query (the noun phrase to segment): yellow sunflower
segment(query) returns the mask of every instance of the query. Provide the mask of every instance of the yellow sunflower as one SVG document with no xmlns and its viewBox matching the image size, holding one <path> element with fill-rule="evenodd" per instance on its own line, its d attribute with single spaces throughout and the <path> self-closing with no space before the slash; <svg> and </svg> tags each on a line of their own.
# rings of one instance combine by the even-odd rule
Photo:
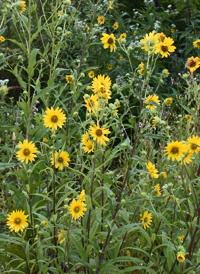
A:
<svg viewBox="0 0 200 274">
<path fill-rule="evenodd" d="M 165 150 L 167 152 L 164 154 L 168 154 L 168 159 L 172 158 L 172 162 L 173 161 L 175 160 L 180 161 L 180 159 L 184 157 L 184 154 L 187 150 L 187 146 L 181 142 L 176 141 L 172 141 L 172 142 L 167 144 L 167 146 Z"/>
<path fill-rule="evenodd" d="M 48 225 L 48 222 L 44 220 L 44 221 L 41 222 L 41 224 L 44 228 L 45 227 Z"/>
<path fill-rule="evenodd" d="M 119 25 L 116 21 L 113 25 L 113 27 L 115 30 L 118 29 Z"/>
<path fill-rule="evenodd" d="M 146 106 L 146 108 L 150 108 L 148 109 L 153 110 L 156 106 L 152 104 L 150 104 L 148 103 L 154 102 L 158 104 L 159 106 L 160 104 L 160 100 L 157 100 L 160 98 L 156 95 L 150 95 L 146 98 L 145 103 L 149 105 Z"/>
<path fill-rule="evenodd" d="M 36 148 L 34 143 L 30 142 L 29 143 L 27 139 L 23 141 L 23 144 L 20 140 L 19 144 L 18 144 L 21 149 L 17 152 L 17 156 L 19 160 L 23 162 L 25 161 L 26 164 L 28 164 L 28 161 L 32 162 L 36 160 L 34 158 L 38 157 L 33 153 L 37 153 L 38 152 L 37 148 Z"/>
<path fill-rule="evenodd" d="M 191 75 L 196 69 L 198 69 L 200 65 L 200 59 L 197 57 L 194 58 L 193 56 L 189 58 L 188 58 L 186 66 L 190 71 Z"/>
<path fill-rule="evenodd" d="M 109 1 L 109 9 L 113 9 L 114 5 L 113 2 L 115 1 Z"/>
<path fill-rule="evenodd" d="M 53 130 L 57 130 L 57 126 L 58 127 L 62 128 L 64 123 L 65 123 L 66 119 L 66 115 L 61 111 L 63 110 L 58 108 L 58 107 L 54 110 L 52 106 L 51 109 L 47 108 L 46 112 L 45 110 L 46 115 L 43 115 L 43 118 L 45 127 L 50 128 L 51 128 L 53 132 Z"/>
<path fill-rule="evenodd" d="M 167 177 L 167 173 L 166 172 L 162 172 L 162 175 L 165 180 Z"/>
<path fill-rule="evenodd" d="M 173 98 L 171 97 L 167 98 L 166 98 L 164 102 L 165 105 L 169 107 L 169 105 L 170 107 L 173 101 Z"/>
<path fill-rule="evenodd" d="M 85 190 L 82 190 L 80 196 L 79 195 L 79 199 L 81 202 L 85 202 L 86 201 L 85 196 Z"/>
<path fill-rule="evenodd" d="M 5 38 L 2 36 L 0 36 L 0 41 L 3 42 L 5 41 Z"/>
<path fill-rule="evenodd" d="M 103 45 L 104 49 L 107 49 L 110 45 L 110 51 L 111 53 L 114 49 L 114 53 L 116 50 L 115 38 L 114 34 L 108 35 L 110 34 L 102 33 L 103 37 L 101 38 L 100 39 L 104 45 L 104 47 Z"/>
<path fill-rule="evenodd" d="M 18 1 L 16 4 L 17 7 L 21 13 L 25 12 L 26 8 L 26 2 L 24 1 Z"/>
<path fill-rule="evenodd" d="M 140 75 L 144 75 L 145 74 L 144 63 L 142 61 L 141 64 L 139 66 L 140 68 L 139 73 Z"/>
<path fill-rule="evenodd" d="M 92 141 L 88 140 L 84 145 L 83 147 L 82 145 L 83 150 L 87 153 L 90 153 L 94 151 L 94 143 Z"/>
<path fill-rule="evenodd" d="M 70 84 L 74 81 L 74 77 L 71 75 L 66 75 L 66 81 Z"/>
<path fill-rule="evenodd" d="M 118 41 L 121 41 L 121 39 L 126 39 L 127 38 L 127 34 L 126 33 L 122 33 L 118 39 Z"/>
<path fill-rule="evenodd" d="M 27 220 L 26 220 L 28 216 L 29 215 L 24 215 L 24 211 L 20 210 L 15 210 L 17 211 L 14 211 L 10 214 L 8 216 L 7 220 L 8 220 L 6 224 L 7 224 L 7 225 L 11 231 L 12 233 L 13 229 L 15 232 L 23 231 L 25 227 L 29 226 L 28 225 Z"/>
<path fill-rule="evenodd" d="M 171 30 L 171 33 L 174 33 L 175 31 L 175 29 L 173 27 Z"/>
<path fill-rule="evenodd" d="M 159 126 L 159 123 L 160 125 L 161 119 L 159 117 L 155 116 L 152 121 L 152 126 L 155 127 Z"/>
<path fill-rule="evenodd" d="M 105 19 L 104 16 L 99 16 L 97 19 L 98 23 L 102 25 L 103 24 L 105 23 Z"/>
<path fill-rule="evenodd" d="M 58 235 L 58 241 L 61 245 L 65 240 L 65 237 L 63 237 L 65 234 L 65 230 L 63 229 L 61 229 Z"/>
<path fill-rule="evenodd" d="M 80 200 L 76 201 L 74 198 L 71 204 L 69 209 L 73 219 L 75 219 L 75 220 L 80 217 L 83 217 L 85 213 L 83 212 L 87 210 L 85 206 L 86 206 L 86 204 Z"/>
<path fill-rule="evenodd" d="M 178 237 L 181 242 L 184 240 L 185 236 L 183 235 L 181 235 Z"/>
<path fill-rule="evenodd" d="M 200 40 L 197 40 L 193 42 L 194 47 L 198 49 L 200 48 Z"/>
<path fill-rule="evenodd" d="M 94 75 L 95 77 L 94 71 L 90 71 L 88 74 L 89 78 L 94 78 Z"/>
<path fill-rule="evenodd" d="M 110 129 L 100 128 L 99 125 L 99 121 L 97 121 L 97 125 L 94 125 L 94 127 L 90 126 L 90 134 L 93 138 L 93 140 L 102 145 L 106 146 L 105 140 L 106 141 L 110 141 L 108 140 L 110 139 L 103 134 L 107 134 L 112 133 L 108 130 Z"/>
<path fill-rule="evenodd" d="M 179 252 L 177 256 L 177 260 L 182 263 L 183 262 L 185 261 L 185 257 L 183 253 Z"/>
<path fill-rule="evenodd" d="M 52 154 L 51 162 L 53 166 L 54 164 L 54 156 L 55 158 L 55 168 L 59 168 L 59 170 L 62 170 L 63 168 L 63 166 L 69 166 L 69 162 L 72 160 L 70 160 L 68 152 L 62 151 L 61 154 L 59 149 L 58 153 L 56 150 L 55 155 Z"/>
<path fill-rule="evenodd" d="M 160 191 L 160 185 L 158 184 L 156 184 L 156 188 L 157 196 L 161 196 L 162 194 Z"/>
<path fill-rule="evenodd" d="M 123 60 L 123 56 L 121 56 L 120 55 L 119 60 Z"/>
<path fill-rule="evenodd" d="M 93 79 L 92 86 L 93 91 L 98 94 L 99 97 L 104 99 L 106 101 L 111 98 L 111 93 L 110 89 L 111 85 L 111 80 L 109 76 L 102 75 L 98 75 L 98 77 Z"/>
<path fill-rule="evenodd" d="M 151 217 L 152 213 L 148 213 L 148 211 L 145 211 L 142 218 L 141 218 L 143 225 L 144 229 L 146 230 L 147 227 L 148 229 L 151 224 L 152 222 L 152 215 Z"/>
<path fill-rule="evenodd" d="M 149 164 L 145 163 L 145 164 L 148 170 L 150 175 L 152 176 L 150 177 L 157 178 L 160 176 L 156 173 L 158 173 L 158 171 L 159 170 L 155 169 L 155 165 L 154 165 L 150 162 L 147 163 Z"/>
<path fill-rule="evenodd" d="M 158 43 L 158 37 L 156 33 L 155 35 L 155 31 L 153 31 L 151 32 L 144 37 L 145 38 L 140 40 L 141 44 L 141 49 L 142 49 L 148 52 L 148 53 L 152 53 L 155 52 L 156 48 L 156 46 Z"/>
<path fill-rule="evenodd" d="M 187 139 L 189 140 L 187 140 L 188 142 L 189 148 L 192 153 L 195 154 L 193 153 L 198 153 L 199 150 L 200 152 L 200 138 L 197 136 L 193 135 L 192 139 L 191 137 Z"/>
<path fill-rule="evenodd" d="M 107 68 L 110 70 L 112 70 L 112 64 L 108 64 Z"/>
<path fill-rule="evenodd" d="M 157 36 L 160 42 L 163 42 L 166 37 L 166 36 L 163 32 L 161 33 L 157 33 Z"/>
<path fill-rule="evenodd" d="M 156 49 L 155 54 L 160 53 L 162 58 L 165 57 L 167 58 L 170 54 L 168 53 L 170 52 L 174 52 L 176 48 L 176 47 L 172 45 L 174 43 L 173 39 L 169 37 L 165 37 L 164 41 L 162 42 L 160 42 L 156 45 Z"/>
<path fill-rule="evenodd" d="M 186 115 L 185 118 L 187 122 L 190 122 L 192 118 L 192 116 L 190 115 Z"/>
<path fill-rule="evenodd" d="M 185 155 L 182 161 L 182 163 L 186 164 L 190 164 L 192 160 L 191 157 L 193 156 L 194 152 L 190 150 L 188 150 Z M 190 148 L 188 147 L 187 147 L 188 149 Z"/>
<path fill-rule="evenodd" d="M 88 132 L 86 130 L 86 133 L 82 136 L 81 141 L 84 146 L 87 142 L 88 142 L 89 138 Z"/>
<path fill-rule="evenodd" d="M 98 97 L 95 93 L 95 95 L 91 95 L 91 97 L 87 99 L 86 98 L 88 97 L 84 96 L 84 100 L 86 104 L 87 105 L 85 105 L 87 109 L 90 113 L 92 113 L 90 112 L 95 113 L 96 110 L 98 110 Z"/>
</svg>

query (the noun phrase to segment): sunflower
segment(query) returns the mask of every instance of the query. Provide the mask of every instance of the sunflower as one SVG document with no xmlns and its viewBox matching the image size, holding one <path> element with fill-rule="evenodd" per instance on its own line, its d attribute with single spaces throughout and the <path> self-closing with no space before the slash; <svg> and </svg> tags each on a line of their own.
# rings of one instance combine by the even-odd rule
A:
<svg viewBox="0 0 200 274">
<path fill-rule="evenodd" d="M 13 229 L 15 232 L 23 231 L 25 227 L 29 226 L 28 225 L 27 220 L 26 220 L 29 215 L 24 215 L 24 211 L 20 210 L 21 211 L 18 210 L 14 211 L 10 214 L 8 216 L 7 220 L 8 220 L 6 224 L 8 225 L 10 230 L 11 230 L 12 233 Z"/>
<path fill-rule="evenodd" d="M 85 208 L 86 204 L 79 199 L 77 202 L 74 198 L 71 204 L 69 209 L 72 216 L 72 218 L 76 220 L 77 218 L 85 216 L 84 215 L 84 211 L 88 210 Z"/>
<path fill-rule="evenodd" d="M 114 53 L 116 50 L 115 38 L 114 34 L 108 35 L 110 34 L 102 33 L 103 37 L 101 38 L 100 39 L 104 45 L 104 47 L 103 45 L 104 49 L 107 49 L 110 45 L 110 51 L 111 53 L 114 49 Z"/>
<path fill-rule="evenodd" d="M 158 184 L 156 184 L 156 188 L 157 196 L 161 196 L 162 194 L 160 191 L 160 185 Z"/>
<path fill-rule="evenodd" d="M 150 95 L 146 98 L 145 103 L 149 105 L 146 106 L 146 108 L 150 108 L 148 109 L 153 110 L 156 106 L 152 104 L 150 104 L 148 103 L 154 102 L 158 104 L 159 106 L 160 104 L 160 100 L 157 100 L 160 98 L 156 95 Z"/>
<path fill-rule="evenodd" d="M 55 168 L 59 168 L 59 170 L 62 170 L 63 168 L 63 166 L 69 166 L 69 162 L 71 161 L 69 157 L 69 154 L 68 153 L 64 151 L 60 152 L 60 149 L 58 152 L 56 151 L 54 156 L 52 152 L 52 156 L 51 161 L 52 165 L 54 165 L 54 157 L 55 159 Z"/>
<path fill-rule="evenodd" d="M 88 142 L 89 138 L 88 132 L 86 130 L 86 133 L 82 136 L 81 141 L 84 146 L 87 142 Z"/>
<path fill-rule="evenodd" d="M 123 56 L 121 56 L 120 55 L 119 60 L 123 60 Z"/>
<path fill-rule="evenodd" d="M 190 71 L 191 75 L 196 69 L 198 69 L 200 65 L 200 59 L 197 57 L 194 58 L 193 56 L 189 58 L 188 58 L 186 66 Z"/>
<path fill-rule="evenodd" d="M 79 195 L 79 199 L 81 202 L 85 202 L 86 201 L 85 196 L 85 190 L 82 190 L 80 196 Z"/>
<path fill-rule="evenodd" d="M 160 42 L 163 42 L 166 37 L 166 36 L 163 32 L 161 33 L 157 33 L 157 36 Z"/>
<path fill-rule="evenodd" d="M 41 222 L 41 224 L 44 228 L 45 227 L 48 225 L 48 222 L 44 220 L 44 221 Z"/>
<path fill-rule="evenodd" d="M 155 52 L 156 48 L 156 46 L 158 43 L 158 37 L 156 33 L 155 35 L 155 31 L 153 31 L 151 32 L 144 37 L 145 38 L 140 40 L 141 44 L 141 49 L 142 49 L 148 52 L 148 53 L 152 53 Z"/>
<path fill-rule="evenodd" d="M 139 66 L 140 68 L 139 73 L 140 75 L 144 75 L 145 74 L 144 63 L 142 61 L 141 64 Z"/>
<path fill-rule="evenodd" d="M 2 36 L 0 36 L 0 41 L 3 42 L 5 41 L 5 38 Z"/>
<path fill-rule="evenodd" d="M 166 172 L 162 172 L 162 175 L 165 180 L 167 177 L 167 173 Z"/>
<path fill-rule="evenodd" d="M 181 235 L 178 237 L 181 242 L 184 240 L 185 236 L 183 235 Z"/>
<path fill-rule="evenodd" d="M 199 150 L 200 152 L 200 140 L 198 136 L 194 136 L 194 134 L 192 138 L 188 138 L 187 142 L 188 141 L 190 151 L 194 154 L 194 153 L 198 153 Z"/>
<path fill-rule="evenodd" d="M 74 81 L 74 77 L 71 75 L 66 75 L 66 81 L 70 84 Z"/>
<path fill-rule="evenodd" d="M 82 145 L 83 150 L 87 153 L 90 153 L 94 151 L 94 143 L 92 141 L 88 140 L 84 145 L 83 147 Z"/>
<path fill-rule="evenodd" d="M 159 42 L 156 46 L 156 49 L 155 54 L 160 53 L 162 58 L 165 57 L 167 58 L 170 54 L 168 53 L 170 52 L 174 52 L 176 48 L 176 47 L 171 45 L 174 43 L 173 39 L 169 37 L 165 37 L 164 41 L 163 42 Z"/>
<path fill-rule="evenodd" d="M 102 75 L 98 75 L 98 77 L 93 79 L 92 86 L 92 88 L 95 93 L 97 92 L 99 97 L 101 97 L 106 101 L 112 97 L 110 97 L 111 93 L 110 89 L 111 85 L 111 80 L 109 76 Z"/>
<path fill-rule="evenodd" d="M 141 218 L 143 225 L 143 226 L 146 231 L 146 228 L 149 228 L 150 224 L 151 226 L 152 219 L 152 215 L 151 217 L 152 213 L 148 213 L 148 211 L 145 211 L 142 218 Z"/>
<path fill-rule="evenodd" d="M 183 262 L 185 261 L 185 257 L 183 253 L 179 252 L 177 256 L 177 260 L 182 263 Z"/>
<path fill-rule="evenodd" d="M 63 110 L 58 108 L 58 107 L 54 110 L 52 106 L 51 109 L 47 108 L 46 112 L 45 110 L 46 115 L 43 115 L 43 118 L 45 127 L 48 127 L 52 129 L 52 131 L 55 130 L 57 130 L 57 126 L 58 127 L 62 128 L 64 123 L 65 123 L 66 119 L 65 114 L 61 111 Z"/>
<path fill-rule="evenodd" d="M 171 30 L 171 33 L 174 33 L 175 31 L 175 29 L 173 27 Z"/>
<path fill-rule="evenodd" d="M 148 170 L 150 175 L 152 176 L 150 177 L 157 178 L 160 176 L 156 173 L 158 173 L 158 171 L 159 170 L 155 169 L 155 165 L 154 165 L 150 162 L 147 163 L 149 164 L 145 163 L 145 164 Z"/>
<path fill-rule="evenodd" d="M 119 25 L 116 21 L 113 25 L 113 27 L 115 30 L 118 29 Z"/>
<path fill-rule="evenodd" d="M 91 114 L 91 112 L 94 113 L 96 112 L 94 111 L 98 109 L 98 97 L 95 93 L 95 95 L 91 95 L 91 97 L 87 99 L 86 99 L 87 97 L 85 96 L 83 97 L 86 104 L 87 105 L 85 105 L 87 109 Z"/>
<path fill-rule="evenodd" d="M 112 64 L 108 64 L 107 68 L 110 70 L 112 70 Z"/>
<path fill-rule="evenodd" d="M 61 229 L 58 235 L 58 241 L 61 245 L 65 240 L 65 237 L 63 237 L 65 234 L 65 230 L 63 229 Z"/>
<path fill-rule="evenodd" d="M 23 144 L 20 140 L 19 144 L 18 144 L 21 149 L 17 152 L 17 156 L 19 160 L 23 162 L 25 161 L 26 164 L 28 164 L 28 161 L 32 162 L 36 160 L 34 158 L 38 157 L 33 153 L 37 153 L 38 152 L 37 148 L 36 148 L 34 143 L 30 142 L 29 143 L 27 139 L 23 141 Z"/>
<path fill-rule="evenodd" d="M 172 158 L 172 162 L 173 161 L 175 160 L 180 161 L 180 159 L 184 157 L 184 154 L 187 150 L 187 146 L 181 142 L 176 141 L 172 141 L 172 142 L 167 144 L 167 146 L 165 150 L 167 152 L 164 154 L 168 154 L 168 159 Z"/>
<path fill-rule="evenodd" d="M 105 19 L 104 16 L 99 16 L 97 19 L 98 23 L 102 25 L 103 24 L 105 23 Z"/>
<path fill-rule="evenodd" d="M 165 105 L 169 107 L 169 105 L 170 107 L 173 101 L 173 98 L 171 97 L 167 98 L 166 98 L 164 102 Z"/>
<path fill-rule="evenodd" d="M 103 134 L 107 134 L 112 133 L 108 130 L 110 129 L 100 128 L 99 125 L 99 121 L 97 121 L 97 125 L 94 125 L 94 127 L 90 126 L 90 134 L 96 142 L 101 144 L 102 145 L 106 146 L 105 140 L 106 141 L 110 141 L 108 140 L 110 139 Z"/>
<path fill-rule="evenodd" d="M 193 156 L 194 152 L 190 150 L 188 150 L 185 155 L 182 161 L 182 163 L 186 164 L 190 164 L 192 160 L 191 157 Z M 187 147 L 188 149 L 190 148 L 188 147 Z"/>
<path fill-rule="evenodd" d="M 159 117 L 155 116 L 152 121 L 152 126 L 155 127 L 159 126 L 159 123 L 160 125 L 161 119 Z"/>
<path fill-rule="evenodd" d="M 94 78 L 94 75 L 95 77 L 94 71 L 90 71 L 88 74 L 89 78 Z"/>
<path fill-rule="evenodd" d="M 126 39 L 127 38 L 127 34 L 126 33 L 122 33 L 118 39 L 118 41 L 121 41 L 121 39 Z"/>
<path fill-rule="evenodd" d="M 109 9 L 113 9 L 113 5 L 114 7 L 113 1 L 109 1 Z"/>
<path fill-rule="evenodd" d="M 17 10 L 18 8 L 21 13 L 25 12 L 26 8 L 26 2 L 24 1 L 18 1 L 16 4 L 17 8 Z"/>
<path fill-rule="evenodd" d="M 198 49 L 200 48 L 200 40 L 197 40 L 193 42 L 194 47 Z"/>
<path fill-rule="evenodd" d="M 186 115 L 185 118 L 187 122 L 190 122 L 192 118 L 192 116 L 190 115 Z"/>
</svg>

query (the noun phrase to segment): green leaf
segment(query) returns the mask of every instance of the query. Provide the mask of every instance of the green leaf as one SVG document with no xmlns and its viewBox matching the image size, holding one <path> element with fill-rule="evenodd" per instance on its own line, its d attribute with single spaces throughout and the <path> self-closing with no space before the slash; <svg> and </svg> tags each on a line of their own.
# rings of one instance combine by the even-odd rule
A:
<svg viewBox="0 0 200 274">
<path fill-rule="evenodd" d="M 162 139 L 167 138 L 167 136 L 158 134 L 151 134 L 145 133 L 147 134 L 143 134 L 143 137 L 153 139 Z"/>
</svg>

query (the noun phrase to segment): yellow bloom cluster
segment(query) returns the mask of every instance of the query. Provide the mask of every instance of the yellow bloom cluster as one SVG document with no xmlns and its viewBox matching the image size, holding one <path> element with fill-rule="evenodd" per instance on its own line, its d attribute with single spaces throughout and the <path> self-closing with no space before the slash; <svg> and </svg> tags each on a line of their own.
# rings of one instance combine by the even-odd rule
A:
<svg viewBox="0 0 200 274">
<path fill-rule="evenodd" d="M 157 178 L 159 177 L 158 172 L 158 171 L 159 170 L 155 169 L 155 165 L 150 162 L 147 163 L 149 164 L 145 163 L 145 164 L 148 170 L 150 175 L 152 176 L 150 177 Z"/>
</svg>

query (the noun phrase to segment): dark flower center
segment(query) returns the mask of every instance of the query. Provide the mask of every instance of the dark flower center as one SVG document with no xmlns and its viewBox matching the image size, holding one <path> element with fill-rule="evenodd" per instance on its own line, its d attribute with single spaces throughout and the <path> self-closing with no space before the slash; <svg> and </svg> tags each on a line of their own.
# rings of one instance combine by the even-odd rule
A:
<svg viewBox="0 0 200 274">
<path fill-rule="evenodd" d="M 160 41 L 163 42 L 164 42 L 164 40 L 166 36 L 162 35 L 160 35 Z"/>
<path fill-rule="evenodd" d="M 59 163 L 63 163 L 63 158 L 61 157 L 59 157 L 58 160 Z"/>
<path fill-rule="evenodd" d="M 179 151 L 180 150 L 176 147 L 173 147 L 171 150 L 172 155 L 173 154 L 177 154 Z"/>
<path fill-rule="evenodd" d="M 88 148 L 91 149 L 92 149 L 92 145 L 89 145 Z"/>
<path fill-rule="evenodd" d="M 113 39 L 110 37 L 107 41 L 108 44 L 110 45 L 114 43 Z"/>
<path fill-rule="evenodd" d="M 70 82 L 72 82 L 72 77 L 70 75 L 68 78 L 68 82 L 72 83 Z"/>
<path fill-rule="evenodd" d="M 24 153 L 25 156 L 28 156 L 30 153 L 29 149 L 24 149 L 23 153 Z"/>
<path fill-rule="evenodd" d="M 102 128 L 101 130 L 100 128 L 96 130 L 96 134 L 98 137 L 102 136 L 103 132 L 102 133 Z"/>
<path fill-rule="evenodd" d="M 20 224 L 21 223 L 21 219 L 20 218 L 16 218 L 14 222 L 16 223 L 14 224 Z"/>
<path fill-rule="evenodd" d="M 196 66 L 196 62 L 194 60 L 190 60 L 188 63 L 188 66 L 191 67 L 195 67 Z"/>
<path fill-rule="evenodd" d="M 197 145 L 191 144 L 191 149 L 196 150 L 197 149 Z"/>
<path fill-rule="evenodd" d="M 58 121 L 58 117 L 55 115 L 51 117 L 51 121 L 54 123 L 56 123 Z"/>
<path fill-rule="evenodd" d="M 163 52 L 168 52 L 168 46 L 163 46 L 162 44 L 161 49 Z"/>
<path fill-rule="evenodd" d="M 78 208 L 80 207 L 75 207 L 74 210 L 77 214 L 78 213 L 80 209 Z"/>
<path fill-rule="evenodd" d="M 144 219 L 144 223 L 147 223 L 148 221 L 148 217 L 145 217 Z"/>
</svg>

